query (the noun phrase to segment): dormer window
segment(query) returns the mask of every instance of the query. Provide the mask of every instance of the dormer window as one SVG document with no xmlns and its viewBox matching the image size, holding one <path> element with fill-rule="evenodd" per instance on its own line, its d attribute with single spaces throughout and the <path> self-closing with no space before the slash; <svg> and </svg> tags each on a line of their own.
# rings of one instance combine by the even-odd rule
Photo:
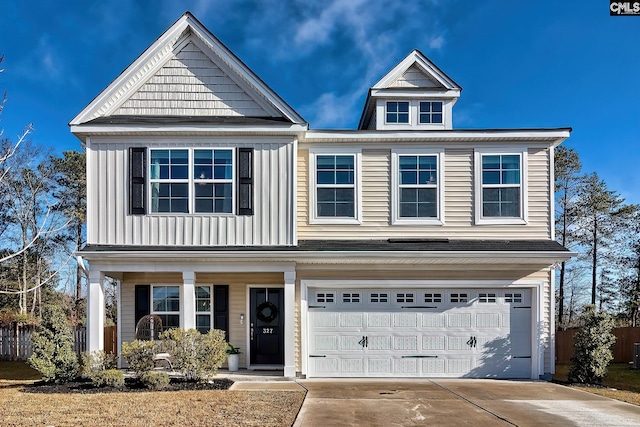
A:
<svg viewBox="0 0 640 427">
<path fill-rule="evenodd" d="M 430 101 L 428 102 L 420 102 L 419 107 L 419 123 L 422 124 L 433 124 L 431 123 L 439 124 L 443 122 L 443 103 L 440 101 Z"/>
<path fill-rule="evenodd" d="M 409 124 L 409 101 L 390 101 L 386 103 L 386 123 L 392 123 Z"/>
</svg>

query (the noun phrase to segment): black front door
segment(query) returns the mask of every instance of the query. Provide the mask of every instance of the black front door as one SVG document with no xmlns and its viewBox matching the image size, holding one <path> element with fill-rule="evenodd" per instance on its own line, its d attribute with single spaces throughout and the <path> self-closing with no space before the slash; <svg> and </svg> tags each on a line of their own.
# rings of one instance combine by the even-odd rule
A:
<svg viewBox="0 0 640 427">
<path fill-rule="evenodd" d="M 250 288 L 250 305 L 251 309 L 250 328 L 250 363 L 253 365 L 261 364 L 276 365 L 284 365 L 284 315 L 283 311 L 284 305 L 284 298 L 283 289 L 279 288 Z"/>
</svg>

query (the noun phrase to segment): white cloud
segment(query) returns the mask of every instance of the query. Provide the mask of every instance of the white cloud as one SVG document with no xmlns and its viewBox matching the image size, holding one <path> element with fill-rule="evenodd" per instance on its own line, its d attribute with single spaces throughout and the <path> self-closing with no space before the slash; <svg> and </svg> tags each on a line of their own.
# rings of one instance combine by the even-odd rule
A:
<svg viewBox="0 0 640 427">
<path fill-rule="evenodd" d="M 444 38 L 441 36 L 436 36 L 438 37 L 433 37 L 429 42 L 429 47 L 432 49 L 441 49 L 444 43 Z"/>
</svg>

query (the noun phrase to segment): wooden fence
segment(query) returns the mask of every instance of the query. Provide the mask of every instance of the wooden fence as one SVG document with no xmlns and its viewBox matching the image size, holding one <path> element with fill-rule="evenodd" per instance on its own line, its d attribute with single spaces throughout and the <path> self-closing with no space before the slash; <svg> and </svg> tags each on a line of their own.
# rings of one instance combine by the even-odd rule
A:
<svg viewBox="0 0 640 427">
<path fill-rule="evenodd" d="M 0 328 L 0 359 L 21 360 L 27 360 L 32 354 L 31 334 L 36 330 L 32 327 L 20 327 L 16 326 L 11 328 Z M 117 326 L 104 327 L 104 346 L 105 352 L 110 353 L 117 354 Z M 87 340 L 86 328 L 74 328 L 73 332 L 74 340 L 74 350 L 79 355 L 86 350 Z"/>
<path fill-rule="evenodd" d="M 614 358 L 612 363 L 625 363 L 632 362 L 634 357 L 634 343 L 640 343 L 640 327 L 621 327 L 619 328 L 614 328 L 613 332 L 616 337 L 616 342 L 613 348 L 613 352 Z M 566 330 L 556 332 L 556 363 L 569 363 L 574 354 L 574 336 L 580 328 L 571 328 Z"/>
</svg>

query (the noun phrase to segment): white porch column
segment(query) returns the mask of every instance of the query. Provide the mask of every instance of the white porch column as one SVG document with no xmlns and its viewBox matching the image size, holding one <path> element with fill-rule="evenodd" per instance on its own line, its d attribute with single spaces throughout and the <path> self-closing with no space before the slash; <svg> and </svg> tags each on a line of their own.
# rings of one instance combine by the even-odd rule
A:
<svg viewBox="0 0 640 427">
<path fill-rule="evenodd" d="M 181 294 L 180 303 L 181 307 L 180 326 L 185 329 L 195 329 L 196 325 L 195 320 L 195 312 L 196 308 L 195 295 L 195 271 L 183 271 L 183 285 L 181 289 Z"/>
<path fill-rule="evenodd" d="M 288 271 L 284 273 L 284 318 L 285 322 L 284 329 L 284 377 L 294 378 L 296 374 L 295 363 L 295 282 L 296 275 L 295 271 Z"/>
<path fill-rule="evenodd" d="M 92 352 L 104 349 L 104 321 L 105 311 L 104 288 L 104 273 L 99 270 L 91 269 L 89 273 L 88 284 L 87 307 L 87 351 Z"/>
</svg>

